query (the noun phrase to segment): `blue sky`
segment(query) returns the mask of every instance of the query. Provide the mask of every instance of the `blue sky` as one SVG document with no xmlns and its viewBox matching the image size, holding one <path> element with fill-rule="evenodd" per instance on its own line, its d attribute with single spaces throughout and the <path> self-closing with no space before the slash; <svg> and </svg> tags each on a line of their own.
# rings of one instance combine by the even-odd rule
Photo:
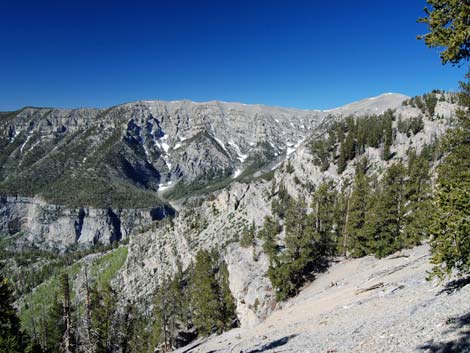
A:
<svg viewBox="0 0 470 353">
<path fill-rule="evenodd" d="M 463 77 L 465 69 L 441 65 L 437 50 L 428 49 L 415 36 L 426 31 L 426 26 L 415 22 L 423 13 L 425 0 L 357 0 L 302 1 L 258 0 L 174 0 L 160 1 L 80 0 L 42 1 L 0 0 L 0 110 L 13 110 L 27 105 L 62 107 L 94 106 L 103 107 L 141 99 L 189 99 L 197 101 L 218 100 L 315 109 L 326 109 L 386 92 L 398 92 L 410 95 L 417 95 L 436 88 L 457 90 L 457 81 Z"/>
</svg>

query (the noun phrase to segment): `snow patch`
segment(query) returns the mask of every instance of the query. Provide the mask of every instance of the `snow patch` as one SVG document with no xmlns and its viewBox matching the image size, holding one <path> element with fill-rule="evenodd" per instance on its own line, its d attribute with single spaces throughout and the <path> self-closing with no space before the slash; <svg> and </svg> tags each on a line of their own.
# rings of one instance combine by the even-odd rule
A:
<svg viewBox="0 0 470 353">
<path fill-rule="evenodd" d="M 297 144 L 295 144 L 292 148 L 292 146 L 287 148 L 286 155 L 289 156 L 294 152 L 295 152 L 300 145 L 305 139 L 304 138 L 300 140 L 299 140 Z M 288 145 L 289 147 L 289 144 Z"/>
<path fill-rule="evenodd" d="M 33 132 L 31 130 L 28 134 L 28 135 L 25 141 L 20 148 L 20 153 L 22 153 L 24 148 L 29 141 L 31 137 Z"/>
<path fill-rule="evenodd" d="M 227 142 L 234 148 L 237 154 L 237 159 L 242 163 L 248 158 L 248 154 L 245 154 L 241 153 L 241 151 L 238 145 L 231 141 Z"/>
<path fill-rule="evenodd" d="M 217 137 L 213 136 L 214 140 L 220 145 L 227 154 L 229 154 L 229 153 L 226 148 L 224 143 L 219 139 Z"/>
<path fill-rule="evenodd" d="M 234 179 L 238 177 L 242 174 L 243 170 L 241 169 L 237 169 L 234 174 L 232 178 L 234 178 Z"/>
<path fill-rule="evenodd" d="M 33 150 L 40 142 L 39 140 L 37 141 L 29 148 L 27 152 L 29 152 Z"/>
<path fill-rule="evenodd" d="M 164 183 L 159 184 L 158 189 L 159 192 L 168 189 L 173 186 L 173 182 L 172 181 L 168 181 L 170 182 Z"/>
<path fill-rule="evenodd" d="M 151 161 L 150 160 L 150 154 L 146 145 L 144 143 L 143 145 L 144 151 L 146 155 L 147 162 Z"/>
</svg>

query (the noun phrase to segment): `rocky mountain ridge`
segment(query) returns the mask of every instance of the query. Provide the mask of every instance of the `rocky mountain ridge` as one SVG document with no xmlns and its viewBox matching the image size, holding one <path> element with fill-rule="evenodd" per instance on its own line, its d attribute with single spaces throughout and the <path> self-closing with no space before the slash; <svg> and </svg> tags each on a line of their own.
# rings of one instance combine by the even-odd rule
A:
<svg viewBox="0 0 470 353">
<path fill-rule="evenodd" d="M 106 225 L 111 214 L 127 213 L 129 209 L 161 209 L 171 215 L 171 206 L 161 198 L 184 198 L 222 188 L 236 180 L 247 182 L 275 169 L 301 145 L 328 114 L 324 112 L 218 102 L 197 103 L 186 101 L 165 102 L 157 101 L 139 101 L 101 110 L 84 108 L 72 110 L 36 108 L 25 108 L 17 112 L 0 115 L 1 134 L 0 139 L 0 191 L 9 196 L 29 197 L 28 205 L 37 204 L 45 215 L 48 209 L 68 209 L 69 219 L 54 219 L 59 223 L 49 226 L 69 235 L 65 238 L 44 236 L 58 246 L 66 246 L 74 243 L 75 224 L 80 224 L 79 209 L 105 210 L 85 212 L 85 220 L 89 214 L 102 214 L 100 222 Z M 44 226 L 29 224 L 41 218 L 35 217 L 25 221 L 27 210 L 15 211 L 25 204 L 10 197 L 3 200 L 1 231 L 12 235 L 20 230 L 38 237 L 43 234 Z M 327 116 L 340 116 L 358 113 L 362 108 L 380 113 L 386 109 L 398 107 L 407 96 L 387 94 L 333 110 Z M 89 243 L 91 239 L 106 243 L 116 238 L 113 233 L 127 236 L 129 229 L 102 230 L 102 226 L 96 225 L 84 239 Z M 136 223 L 119 217 L 120 224 Z M 39 239 L 38 244 L 44 243 L 44 239 Z"/>
</svg>

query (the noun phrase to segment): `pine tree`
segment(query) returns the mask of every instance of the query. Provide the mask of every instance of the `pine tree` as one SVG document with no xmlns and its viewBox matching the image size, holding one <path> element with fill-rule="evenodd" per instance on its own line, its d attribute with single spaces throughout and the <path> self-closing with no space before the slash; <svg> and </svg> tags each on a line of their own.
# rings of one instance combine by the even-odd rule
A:
<svg viewBox="0 0 470 353">
<path fill-rule="evenodd" d="M 358 244 L 360 249 L 359 253 L 370 254 L 374 254 L 376 250 L 376 239 L 379 232 L 379 226 L 378 222 L 379 214 L 378 209 L 382 195 L 378 185 L 373 185 L 367 201 L 367 209 L 365 217 L 364 224 L 361 234 L 360 244 Z"/>
<path fill-rule="evenodd" d="M 267 216 L 264 221 L 263 226 L 259 231 L 258 236 L 263 242 L 263 250 L 268 256 L 271 262 L 273 262 L 276 256 L 278 251 L 277 236 L 281 230 L 279 224 L 273 217 Z"/>
<path fill-rule="evenodd" d="M 105 353 L 115 350 L 117 339 L 115 329 L 116 299 L 116 294 L 108 283 L 101 287 L 91 289 L 91 330 L 93 333 L 93 340 L 96 353 Z"/>
<path fill-rule="evenodd" d="M 370 239 L 365 228 L 370 191 L 369 181 L 365 173 L 358 171 L 356 174 L 354 181 L 353 189 L 349 203 L 348 218 L 345 229 L 345 238 L 347 239 L 345 242 L 345 249 L 354 257 L 360 257 L 370 253 Z"/>
<path fill-rule="evenodd" d="M 256 227 L 254 221 L 250 227 L 246 226 L 244 227 L 242 232 L 242 236 L 240 240 L 240 246 L 244 247 L 244 248 L 255 245 L 254 244 L 256 231 Z"/>
<path fill-rule="evenodd" d="M 286 214 L 285 225 L 285 251 L 270 258 L 270 267 L 268 271 L 268 275 L 275 290 L 277 299 L 281 301 L 291 296 L 296 294 L 303 283 L 312 276 L 312 271 L 318 270 L 319 266 L 323 265 L 323 257 L 322 250 L 324 246 L 321 241 L 321 234 L 315 232 L 312 222 L 313 219 L 307 213 L 306 205 L 303 200 L 297 201 L 291 200 Z"/>
<path fill-rule="evenodd" d="M 47 313 L 47 317 L 46 317 L 42 326 L 43 328 L 43 336 L 44 348 L 46 351 L 57 352 L 61 352 L 61 345 L 63 337 L 65 330 L 63 320 L 63 301 L 58 290 L 54 295 L 51 305 Z"/>
<path fill-rule="evenodd" d="M 220 319 L 219 332 L 221 332 L 233 328 L 236 324 L 237 319 L 236 312 L 236 305 L 233 296 L 229 287 L 229 274 L 226 262 L 222 262 L 219 266 L 218 276 L 219 288 L 219 301 L 221 304 L 221 315 Z"/>
<path fill-rule="evenodd" d="M 63 352 L 66 353 L 71 353 L 75 351 L 75 334 L 74 329 L 72 326 L 72 310 L 70 294 L 70 286 L 68 273 L 64 272 L 61 277 L 62 292 L 63 300 L 63 320 L 64 328 L 62 344 Z"/>
<path fill-rule="evenodd" d="M 456 64 L 468 59 L 470 56 L 470 39 L 468 34 L 470 27 L 469 21 L 470 5 L 467 1 L 429 0 L 426 1 L 432 8 L 424 8 L 427 16 L 418 20 L 419 22 L 427 24 L 429 32 L 417 38 L 423 40 L 428 47 L 432 47 L 444 48 L 440 55 L 443 64 L 449 63 Z"/>
<path fill-rule="evenodd" d="M 444 141 L 444 149 L 447 153 L 438 169 L 437 191 L 433 200 L 434 209 L 431 229 L 432 237 L 431 245 L 432 257 L 431 261 L 434 265 L 433 274 L 442 278 L 451 274 L 453 269 L 462 274 L 470 272 L 470 187 L 470 140 L 470 112 L 462 109 L 457 114 L 457 126 L 448 132 Z M 461 83 L 460 104 L 466 107 L 470 107 L 470 82 Z"/>
<path fill-rule="evenodd" d="M 394 113 L 389 110 L 385 113 L 384 117 L 385 131 L 385 136 L 383 152 L 383 159 L 385 160 L 389 160 L 391 156 L 391 152 L 390 149 L 392 145 L 393 141 L 393 130 L 392 126 L 393 118 L 393 114 Z"/>
<path fill-rule="evenodd" d="M 470 152 L 470 116 L 468 112 L 470 105 L 470 86 L 469 77 L 467 73 L 467 82 L 461 82 L 461 92 L 459 96 L 459 103 L 468 110 L 463 109 L 457 113 L 457 127 L 448 131 L 444 141 L 444 147 L 447 154 L 444 158 L 438 170 L 437 190 L 433 201 L 434 210 L 431 228 L 432 239 L 431 244 L 432 257 L 431 261 L 434 265 L 433 274 L 443 278 L 454 270 L 462 274 L 470 273 L 470 243 L 468 235 L 470 231 L 470 168 L 470 161 L 468 157 Z M 470 6 L 468 2 L 462 1 L 426 0 L 431 5 L 431 9 L 424 9 L 427 16 L 418 20 L 428 25 L 429 33 L 417 38 L 423 40 L 428 47 L 437 47 L 444 48 L 440 54 L 442 63 L 458 64 L 470 58 L 470 40 L 467 34 L 470 28 L 468 17 Z"/>
<path fill-rule="evenodd" d="M 355 122 L 353 117 L 347 117 L 346 120 L 348 132 L 345 140 L 344 145 L 345 158 L 346 160 L 350 160 L 354 159 L 355 155 L 356 145 L 356 127 Z"/>
<path fill-rule="evenodd" d="M 339 222 L 336 216 L 336 205 L 338 197 L 333 181 L 327 180 L 320 184 L 314 194 L 311 207 L 314 211 L 311 215 L 315 233 L 318 240 L 317 244 L 318 252 L 324 256 L 333 255 L 337 239 L 335 239 L 335 228 L 337 228 Z"/>
<path fill-rule="evenodd" d="M 346 154 L 346 149 L 345 144 L 344 142 L 340 144 L 340 151 L 338 160 L 337 164 L 337 168 L 338 174 L 342 174 L 346 168 L 347 159 Z"/>
<path fill-rule="evenodd" d="M 72 353 L 76 351 L 76 323 L 74 309 L 71 302 L 71 291 L 68 273 L 64 272 L 60 276 L 60 285 L 54 296 L 52 303 L 47 312 L 47 316 L 42 324 L 43 328 L 43 345 L 46 351 L 66 353 Z"/>
<path fill-rule="evenodd" d="M 403 247 L 401 234 L 403 225 L 403 219 L 405 207 L 404 192 L 404 184 L 406 171 L 402 163 L 394 163 L 387 170 L 382 181 L 383 185 L 382 190 L 377 206 L 376 231 L 374 241 L 374 251 L 377 257 L 384 257 L 394 252 Z"/>
<path fill-rule="evenodd" d="M 217 329 L 217 324 L 219 320 L 221 307 L 218 298 L 219 289 L 215 276 L 211 255 L 207 250 L 199 250 L 196 256 L 196 261 L 192 281 L 192 305 L 194 310 L 193 315 L 193 322 L 199 334 L 204 335 L 208 335 Z"/>
<path fill-rule="evenodd" d="M 407 171 L 408 177 L 405 184 L 405 196 L 406 202 L 404 216 L 404 226 L 402 236 L 402 243 L 404 247 L 410 247 L 420 244 L 421 240 L 425 238 L 429 235 L 429 216 L 432 212 L 432 206 L 430 200 L 431 190 L 429 164 L 425 154 L 417 155 L 415 149 L 408 153 L 409 158 Z"/>
<path fill-rule="evenodd" d="M 157 290 L 154 301 L 154 313 L 155 321 L 153 325 L 152 342 L 152 347 L 159 347 L 162 352 L 168 352 L 172 350 L 173 346 L 173 332 L 171 327 L 172 313 L 173 306 L 169 303 L 171 301 L 169 280 L 167 278 L 163 278 Z"/>
<path fill-rule="evenodd" d="M 0 353 L 16 353 L 23 352 L 26 344 L 26 336 L 22 333 L 19 319 L 16 310 L 13 306 L 14 299 L 12 290 L 9 281 L 0 272 Z"/>
</svg>

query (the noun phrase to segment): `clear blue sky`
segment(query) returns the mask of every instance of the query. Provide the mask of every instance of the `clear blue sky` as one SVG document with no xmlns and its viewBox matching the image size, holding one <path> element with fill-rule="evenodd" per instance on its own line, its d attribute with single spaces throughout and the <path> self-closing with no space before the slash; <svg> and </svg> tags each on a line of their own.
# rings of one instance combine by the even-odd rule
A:
<svg viewBox="0 0 470 353">
<path fill-rule="evenodd" d="M 26 105 L 64 107 L 94 106 L 103 107 L 141 99 L 189 99 L 197 101 L 219 100 L 305 108 L 326 109 L 385 92 L 398 92 L 410 95 L 422 94 L 434 88 L 457 89 L 457 81 L 463 77 L 464 69 L 441 65 L 437 51 L 428 49 L 415 36 L 426 31 L 426 26 L 415 22 L 423 14 L 424 0 L 331 0 L 325 1 L 269 0 L 168 0 L 164 1 L 72 0 L 42 1 L 0 0 L 0 110 L 12 110 Z"/>
</svg>

